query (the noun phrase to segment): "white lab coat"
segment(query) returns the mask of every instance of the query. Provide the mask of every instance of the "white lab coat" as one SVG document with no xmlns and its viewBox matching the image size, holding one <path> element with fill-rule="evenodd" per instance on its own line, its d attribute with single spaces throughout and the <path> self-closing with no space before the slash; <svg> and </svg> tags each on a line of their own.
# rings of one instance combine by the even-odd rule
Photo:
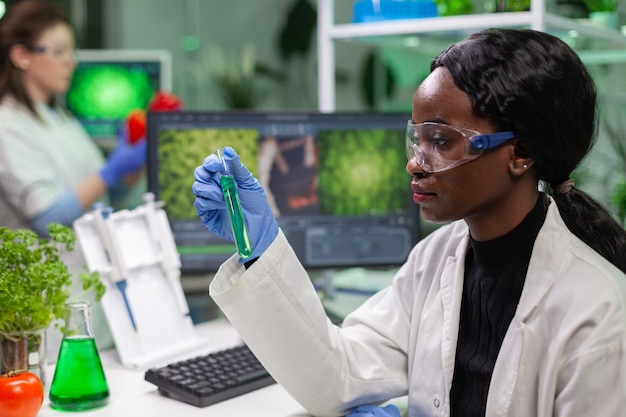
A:
<svg viewBox="0 0 626 417">
<path fill-rule="evenodd" d="M 466 223 L 459 221 L 438 229 L 418 244 L 394 279 L 392 286 L 379 292 L 346 318 L 342 328 L 333 326 L 325 316 L 321 303 L 306 273 L 281 232 L 264 254 L 246 271 L 234 256 L 223 265 L 211 284 L 210 294 L 271 374 L 312 414 L 323 416 L 343 415 L 356 405 L 373 403 L 408 394 L 409 416 L 448 416 L 458 330 L 465 257 L 469 243 Z M 494 368 L 487 403 L 486 416 L 547 417 L 626 416 L 626 276 L 572 234 L 563 223 L 556 206 L 552 200 L 544 224 L 537 237 L 519 305 L 507 332 Z"/>
<path fill-rule="evenodd" d="M 54 112 L 42 104 L 34 104 L 41 119 L 37 118 L 11 96 L 7 96 L 0 102 L 0 225 L 12 229 L 31 228 L 30 221 L 50 208 L 64 192 L 75 189 L 79 184 L 101 169 L 105 160 L 101 152 L 76 119 L 62 111 Z M 98 346 L 102 348 L 111 347 L 113 343 L 111 334 L 100 305 L 94 302 L 92 309 L 92 321 Z M 81 249 L 77 244 L 74 252 L 64 254 L 62 258 L 73 275 L 84 271 L 85 261 Z M 61 335 L 59 331 L 51 327 L 48 333 L 48 361 L 55 361 L 60 347 Z M 79 282 L 75 282 L 72 293 L 82 293 L 82 288 Z"/>
<path fill-rule="evenodd" d="M 20 228 L 30 228 L 30 221 L 44 212 L 67 190 L 74 190 L 79 184 L 102 168 L 104 161 L 102 153 L 76 120 L 61 111 L 55 113 L 42 104 L 34 105 L 42 119 L 38 119 L 23 106 L 10 96 L 3 99 L 0 105 L 0 225 L 13 229 Z"/>
</svg>

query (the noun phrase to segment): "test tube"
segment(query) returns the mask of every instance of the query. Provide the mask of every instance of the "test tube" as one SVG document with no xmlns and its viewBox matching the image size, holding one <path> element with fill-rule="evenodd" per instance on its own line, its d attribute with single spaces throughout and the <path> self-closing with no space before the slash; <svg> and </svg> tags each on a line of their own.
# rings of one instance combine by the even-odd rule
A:
<svg viewBox="0 0 626 417">
<path fill-rule="evenodd" d="M 247 258 L 251 256 L 252 252 L 248 231 L 246 226 L 242 208 L 237 190 L 237 186 L 233 177 L 230 173 L 230 170 L 219 149 L 216 152 L 220 166 L 220 182 L 227 209 L 238 254 L 242 258 Z"/>
</svg>

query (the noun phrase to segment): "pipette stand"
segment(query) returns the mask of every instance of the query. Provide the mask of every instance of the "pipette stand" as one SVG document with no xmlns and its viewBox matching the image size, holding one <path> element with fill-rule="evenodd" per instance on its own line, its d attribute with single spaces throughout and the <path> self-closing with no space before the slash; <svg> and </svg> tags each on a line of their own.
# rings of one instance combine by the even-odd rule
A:
<svg viewBox="0 0 626 417">
<path fill-rule="evenodd" d="M 107 289 L 101 301 L 121 363 L 127 367 L 142 368 L 165 363 L 176 357 L 207 345 L 208 339 L 196 337 L 195 331 L 180 279 L 180 259 L 162 202 L 155 202 L 153 193 L 148 193 L 143 196 L 144 203 L 135 209 L 113 212 L 108 208 L 97 207 L 73 222 L 78 244 L 83 250 L 88 270 L 98 272 Z"/>
</svg>

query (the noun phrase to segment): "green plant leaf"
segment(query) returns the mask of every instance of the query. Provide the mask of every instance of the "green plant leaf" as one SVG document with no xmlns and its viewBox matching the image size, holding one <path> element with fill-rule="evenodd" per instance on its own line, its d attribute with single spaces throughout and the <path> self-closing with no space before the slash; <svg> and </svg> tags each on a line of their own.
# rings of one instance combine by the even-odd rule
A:
<svg viewBox="0 0 626 417">
<path fill-rule="evenodd" d="M 584 2 L 590 12 L 606 11 L 613 12 L 617 11 L 617 9 L 621 2 L 621 0 L 584 0 Z"/>
<path fill-rule="evenodd" d="M 622 176 L 617 181 L 615 185 L 613 193 L 611 197 L 611 203 L 616 207 L 617 215 L 622 225 L 626 225 L 626 178 Z"/>
<path fill-rule="evenodd" d="M 50 325 L 53 320 L 64 317 L 65 303 L 71 298 L 69 289 L 72 283 L 72 276 L 67 266 L 61 259 L 62 254 L 73 250 L 76 240 L 74 232 L 68 227 L 52 222 L 48 227 L 50 240 L 39 238 L 33 231 L 25 229 L 13 230 L 0 226 L 0 301 L 0 334 L 42 329 Z M 105 288 L 97 273 L 79 274 L 85 290 L 95 291 L 98 299 L 102 297 Z"/>
</svg>

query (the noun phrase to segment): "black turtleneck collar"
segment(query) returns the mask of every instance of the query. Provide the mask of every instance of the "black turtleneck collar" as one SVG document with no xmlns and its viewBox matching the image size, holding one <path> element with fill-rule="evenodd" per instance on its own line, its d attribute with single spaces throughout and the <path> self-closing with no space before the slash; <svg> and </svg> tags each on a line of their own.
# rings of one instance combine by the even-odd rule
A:
<svg viewBox="0 0 626 417">
<path fill-rule="evenodd" d="M 452 417 L 485 415 L 488 392 L 494 367 L 502 342 L 516 310 L 522 291 L 535 240 L 545 220 L 548 202 L 544 193 L 540 195 L 534 207 L 519 225 L 505 235 L 488 241 L 480 242 L 470 239 L 471 247 L 466 258 L 466 266 L 461 304 L 458 336 L 454 374 L 450 396 Z"/>
<path fill-rule="evenodd" d="M 474 267 L 478 267 L 481 271 L 480 275 L 487 276 L 499 275 L 518 268 L 522 265 L 528 265 L 536 237 L 544 222 L 546 215 L 548 203 L 547 197 L 541 192 L 535 205 L 519 225 L 503 236 L 486 241 L 479 242 L 470 237 Z"/>
</svg>

